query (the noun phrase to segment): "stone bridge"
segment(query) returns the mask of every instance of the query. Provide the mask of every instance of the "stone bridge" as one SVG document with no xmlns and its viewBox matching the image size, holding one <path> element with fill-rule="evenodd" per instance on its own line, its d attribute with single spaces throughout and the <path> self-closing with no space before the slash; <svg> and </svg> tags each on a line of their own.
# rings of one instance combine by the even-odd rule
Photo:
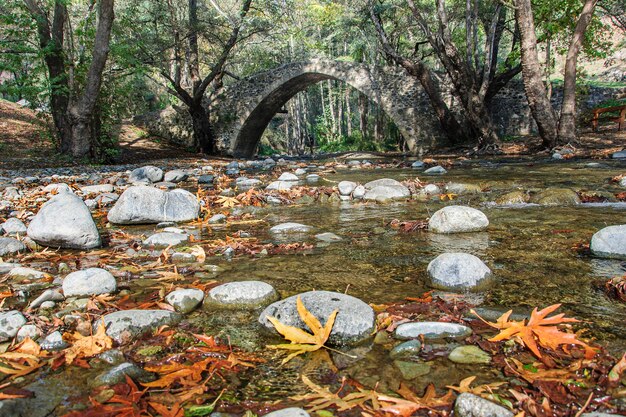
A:
<svg viewBox="0 0 626 417">
<path fill-rule="evenodd" d="M 277 68 L 251 76 L 226 87 L 211 104 L 212 124 L 215 128 L 218 146 L 222 153 L 238 157 L 248 158 L 254 155 L 258 143 L 267 125 L 278 111 L 295 95 L 315 83 L 329 79 L 341 81 L 360 91 L 373 102 L 379 105 L 394 122 L 405 139 L 411 153 L 419 154 L 431 147 L 440 137 L 440 127 L 419 82 L 414 78 L 407 75 L 403 69 L 390 67 L 375 68 L 362 64 L 346 62 L 317 60 L 286 64 Z"/>
</svg>

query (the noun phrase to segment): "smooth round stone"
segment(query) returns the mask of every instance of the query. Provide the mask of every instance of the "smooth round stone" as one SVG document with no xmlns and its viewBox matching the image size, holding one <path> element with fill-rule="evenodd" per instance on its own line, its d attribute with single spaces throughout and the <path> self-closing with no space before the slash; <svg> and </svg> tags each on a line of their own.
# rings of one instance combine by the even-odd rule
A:
<svg viewBox="0 0 626 417">
<path fill-rule="evenodd" d="M 181 233 L 163 232 L 159 232 L 161 233 L 156 233 L 150 236 L 145 240 L 143 242 L 144 245 L 149 246 L 153 246 L 157 248 L 172 246 L 176 246 L 186 242 L 189 240 L 189 235 Z"/>
<path fill-rule="evenodd" d="M 36 270 L 31 268 L 25 267 L 16 267 L 12 269 L 9 273 L 9 277 L 16 279 L 20 279 L 37 280 L 46 278 L 50 276 L 50 275 L 44 272 Z"/>
<path fill-rule="evenodd" d="M 299 168 L 294 172 L 296 176 L 298 176 L 305 175 L 307 172 L 307 170 L 303 168 Z"/>
<path fill-rule="evenodd" d="M 454 407 L 454 415 L 457 417 L 512 417 L 515 415 L 506 408 L 473 394 L 467 393 L 462 393 L 456 399 Z"/>
<path fill-rule="evenodd" d="M 313 229 L 309 226 L 298 223 L 292 222 L 287 222 L 274 226 L 270 228 L 269 232 L 274 234 L 295 233 L 307 233 Z"/>
<path fill-rule="evenodd" d="M 104 316 L 94 324 L 94 332 L 102 320 L 107 330 L 107 334 L 115 341 L 120 344 L 128 343 L 135 338 L 150 332 L 159 327 L 165 325 L 173 325 L 179 322 L 182 318 L 180 314 L 164 310 L 123 310 L 110 313 Z"/>
<path fill-rule="evenodd" d="M 390 351 L 389 356 L 393 359 L 402 359 L 407 358 L 413 356 L 417 356 L 421 350 L 421 342 L 418 340 L 408 340 L 410 341 L 403 342 L 397 345 Z"/>
<path fill-rule="evenodd" d="M 429 195 L 434 195 L 442 193 L 440 187 L 435 184 L 428 184 L 421 189 L 422 193 Z"/>
<path fill-rule="evenodd" d="M 371 200 L 379 202 L 387 202 L 393 200 L 404 199 L 410 197 L 410 193 L 409 189 L 402 185 L 400 186 L 378 186 L 367 190 L 363 198 L 366 200 Z"/>
<path fill-rule="evenodd" d="M 528 203 L 529 197 L 527 193 L 523 191 L 513 191 L 503 195 L 496 199 L 496 204 L 501 205 L 508 205 L 523 204 Z"/>
<path fill-rule="evenodd" d="M 97 376 L 93 382 L 94 387 L 102 386 L 106 385 L 111 386 L 124 382 L 127 376 L 140 382 L 150 382 L 155 380 L 156 378 L 154 374 L 146 371 L 140 367 L 130 362 L 127 362 L 120 364 Z"/>
<path fill-rule="evenodd" d="M 26 319 L 20 311 L 14 310 L 9 311 L 0 313 L 0 343 L 11 339 L 16 336 L 21 327 L 26 323 Z"/>
<path fill-rule="evenodd" d="M 413 322 L 409 323 L 403 323 L 396 328 L 394 335 L 397 339 L 416 339 L 422 334 L 425 340 L 434 340 L 447 338 L 462 339 L 472 334 L 472 330 L 469 327 L 454 323 L 440 322 Z"/>
<path fill-rule="evenodd" d="M 272 181 L 266 188 L 266 190 L 270 190 L 282 191 L 291 189 L 295 184 L 293 181 Z"/>
<path fill-rule="evenodd" d="M 319 181 L 320 180 L 320 176 L 317 174 L 310 174 L 306 176 L 306 181 L 309 183 L 315 183 Z"/>
<path fill-rule="evenodd" d="M 73 192 L 67 183 L 55 183 L 51 184 L 50 184 L 43 188 L 42 192 L 50 193 L 54 192 L 59 194 L 64 193 L 73 193 Z"/>
<path fill-rule="evenodd" d="M 62 339 L 62 335 L 59 331 L 55 331 L 44 338 L 39 344 L 42 350 L 52 351 L 56 351 L 61 350 L 66 348 L 70 345 Z"/>
<path fill-rule="evenodd" d="M 227 216 L 221 213 L 213 215 L 210 219 L 209 217 L 208 222 L 210 224 L 214 224 L 225 223 L 227 219 Z"/>
<path fill-rule="evenodd" d="M 425 165 L 425 163 L 421 161 L 416 161 L 411 164 L 411 168 L 416 169 L 422 169 Z"/>
<path fill-rule="evenodd" d="M 373 181 L 367 182 L 364 186 L 366 190 L 370 190 L 377 187 L 404 187 L 404 185 L 400 182 L 396 180 L 388 178 L 384 178 L 382 179 L 375 180 Z"/>
<path fill-rule="evenodd" d="M 592 253 L 596 256 L 604 258 L 622 259 L 626 259 L 626 225 L 612 225 L 604 228 L 594 234 L 591 240 L 590 247 Z"/>
<path fill-rule="evenodd" d="M 197 179 L 198 184 L 213 184 L 215 177 L 214 175 L 200 175 Z"/>
<path fill-rule="evenodd" d="M 26 324 L 21 327 L 17 333 L 16 339 L 19 343 L 27 338 L 29 338 L 35 341 L 42 336 L 42 332 L 36 325 L 32 324 Z"/>
<path fill-rule="evenodd" d="M 351 194 L 357 186 L 358 185 L 354 182 L 350 181 L 342 181 L 338 183 L 338 189 L 341 196 L 347 196 L 351 195 Z"/>
<path fill-rule="evenodd" d="M 323 242 L 333 243 L 334 242 L 342 241 L 343 239 L 335 234 L 330 232 L 327 232 L 315 235 L 315 238 Z"/>
<path fill-rule="evenodd" d="M 86 195 L 90 194 L 111 193 L 114 191 L 114 186 L 111 184 L 96 184 L 98 185 L 94 185 L 84 186 L 80 188 L 81 192 Z"/>
<path fill-rule="evenodd" d="M 429 221 L 429 230 L 438 233 L 458 233 L 482 231 L 488 229 L 489 221 L 484 213 L 471 207 L 453 205 L 442 208 L 433 214 Z"/>
<path fill-rule="evenodd" d="M 67 275 L 63 281 L 63 292 L 65 297 L 78 296 L 88 296 L 115 292 L 117 288 L 116 281 L 112 274 L 105 270 L 100 268 L 91 268 L 74 272 Z"/>
<path fill-rule="evenodd" d="M 548 189 L 540 193 L 533 198 L 533 202 L 546 206 L 559 206 L 576 205 L 582 203 L 576 192 L 570 189 L 564 188 L 554 188 L 552 189 Z"/>
<path fill-rule="evenodd" d="M 298 176 L 292 173 L 286 172 L 285 172 L 281 174 L 277 180 L 280 181 L 299 181 L 299 180 Z"/>
<path fill-rule="evenodd" d="M 407 380 L 411 380 L 421 376 L 424 376 L 430 373 L 431 369 L 431 366 L 425 363 L 406 361 L 399 360 L 395 360 L 394 364 L 398 369 L 402 375 L 403 379 Z"/>
<path fill-rule="evenodd" d="M 274 329 L 274 325 L 266 318 L 271 315 L 284 324 L 304 329 L 307 328 L 296 310 L 296 300 L 299 295 L 307 310 L 317 318 L 323 325 L 334 310 L 338 311 L 329 339 L 329 344 L 338 346 L 358 344 L 370 338 L 375 328 L 375 315 L 373 310 L 369 305 L 354 297 L 340 293 L 325 291 L 309 291 L 274 303 L 267 307 L 259 316 L 259 322 L 268 329 Z"/>
<path fill-rule="evenodd" d="M 439 289 L 452 290 L 462 290 L 475 289 L 486 286 L 491 276 L 491 270 L 477 257 L 473 255 L 465 253 L 443 253 L 429 263 L 427 270 L 432 286 Z"/>
<path fill-rule="evenodd" d="M 183 189 L 177 189 L 170 191 L 164 191 L 160 189 L 148 186 L 132 186 L 125 190 L 107 215 L 107 219 L 114 224 L 146 224 L 172 221 L 176 222 L 191 221 L 198 217 L 200 206 L 195 195 Z"/>
<path fill-rule="evenodd" d="M 204 292 L 199 289 L 191 288 L 189 289 L 180 289 L 170 292 L 165 298 L 166 302 L 173 306 L 176 311 L 185 314 L 190 312 L 197 308 L 204 299 Z"/>
<path fill-rule="evenodd" d="M 365 197 L 366 191 L 365 187 L 362 185 L 358 185 L 353 191 L 352 193 L 352 197 L 355 199 L 362 199 Z"/>
<path fill-rule="evenodd" d="M 188 179 L 188 174 L 181 170 L 172 170 L 167 172 L 166 172 L 163 179 L 166 182 L 176 183 L 184 181 Z"/>
<path fill-rule="evenodd" d="M 612 154 L 612 158 L 615 159 L 626 159 L 626 150 L 621 150 L 623 151 L 619 151 Z"/>
<path fill-rule="evenodd" d="M 18 263 L 16 263 L 0 262 L 0 274 L 5 274 L 9 272 L 13 269 L 22 265 Z"/>
<path fill-rule="evenodd" d="M 260 281 L 242 281 L 226 283 L 218 286 L 211 289 L 208 293 L 204 303 L 204 307 L 211 308 L 240 309 L 252 309 L 265 306 L 279 299 L 279 295 L 271 285 Z"/>
<path fill-rule="evenodd" d="M 291 408 L 287 408 L 268 413 L 262 417 L 310 417 L 309 413 L 304 410 L 304 409 L 293 407 Z"/>
<path fill-rule="evenodd" d="M 424 174 L 429 175 L 442 175 L 447 173 L 447 170 L 441 166 L 437 165 L 439 166 L 432 167 L 424 171 Z"/>
<path fill-rule="evenodd" d="M 491 357 L 489 354 L 478 347 L 473 345 L 468 345 L 466 346 L 460 346 L 456 348 L 449 354 L 448 359 L 455 363 L 464 364 L 489 364 L 491 361 Z"/>
</svg>

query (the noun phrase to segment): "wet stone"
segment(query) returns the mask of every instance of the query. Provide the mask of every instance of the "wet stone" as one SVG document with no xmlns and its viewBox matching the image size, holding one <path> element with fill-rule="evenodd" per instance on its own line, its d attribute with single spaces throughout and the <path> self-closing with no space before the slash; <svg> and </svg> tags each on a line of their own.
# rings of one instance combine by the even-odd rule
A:
<svg viewBox="0 0 626 417">
<path fill-rule="evenodd" d="M 458 194 L 456 195 L 473 194 L 478 194 L 483 192 L 480 186 L 474 184 L 458 183 L 448 183 L 445 188 L 447 193 Z"/>
<path fill-rule="evenodd" d="M 274 234 L 295 233 L 306 233 L 313 229 L 309 226 L 298 223 L 292 222 L 283 223 L 272 227 L 269 231 Z"/>
<path fill-rule="evenodd" d="M 9 272 L 13 269 L 22 266 L 18 263 L 12 263 L 4 262 L 0 262 L 0 274 L 5 274 Z"/>
<path fill-rule="evenodd" d="M 187 180 L 188 176 L 188 174 L 181 170 L 172 170 L 167 172 L 166 172 L 164 176 L 164 181 L 167 182 L 176 183 L 181 182 Z"/>
<path fill-rule="evenodd" d="M 436 233 L 458 233 L 482 231 L 488 228 L 489 221 L 484 213 L 471 207 L 453 205 L 442 208 L 433 214 L 429 221 L 429 230 Z"/>
<path fill-rule="evenodd" d="M 408 340 L 410 341 L 403 342 L 397 345 L 390 351 L 389 356 L 393 359 L 401 359 L 408 358 L 413 356 L 417 356 L 421 350 L 422 346 L 420 340 Z"/>
<path fill-rule="evenodd" d="M 197 179 L 198 184 L 213 184 L 215 178 L 214 175 L 200 175 Z"/>
<path fill-rule="evenodd" d="M 203 290 L 191 288 L 192 289 L 178 289 L 169 293 L 165 298 L 168 303 L 173 306 L 176 311 L 184 314 L 193 311 L 197 306 L 201 304 L 204 298 Z"/>
<path fill-rule="evenodd" d="M 183 233 L 165 232 L 160 232 L 152 235 L 143 241 L 143 245 L 150 246 L 157 248 L 163 248 L 171 246 L 177 246 L 186 242 L 189 240 L 189 235 Z"/>
<path fill-rule="evenodd" d="M 105 315 L 102 319 L 107 329 L 107 334 L 119 344 L 123 344 L 152 331 L 157 328 L 163 325 L 172 325 L 178 323 L 182 317 L 177 313 L 164 310 L 122 310 Z M 95 331 L 100 322 L 99 320 L 94 326 Z"/>
<path fill-rule="evenodd" d="M 70 346 L 69 344 L 63 340 L 62 335 L 59 331 L 55 331 L 47 336 L 39 343 L 42 350 L 52 351 L 56 351 L 64 349 Z"/>
<path fill-rule="evenodd" d="M 266 188 L 266 190 L 278 190 L 276 191 L 288 190 L 292 188 L 295 184 L 295 182 L 291 181 L 272 181 Z"/>
<path fill-rule="evenodd" d="M 437 165 L 438 166 L 432 167 L 424 171 L 424 174 L 429 175 L 442 175 L 447 173 L 447 170 L 441 166 Z"/>
<path fill-rule="evenodd" d="M 278 179 L 278 181 L 299 181 L 299 178 L 295 174 L 287 172 L 283 172 Z"/>
<path fill-rule="evenodd" d="M 591 240 L 590 247 L 592 253 L 596 256 L 604 258 L 622 259 L 626 259 L 626 225 L 612 225 L 604 228 L 594 234 Z"/>
<path fill-rule="evenodd" d="M 227 219 L 227 217 L 223 214 L 219 213 L 221 214 L 216 214 L 212 216 L 212 217 L 208 219 L 208 223 L 210 224 L 214 224 L 225 223 Z"/>
<path fill-rule="evenodd" d="M 330 345 L 347 345 L 356 344 L 368 339 L 374 330 L 375 315 L 371 307 L 357 298 L 344 294 L 326 291 L 311 291 L 299 294 L 305 307 L 324 325 L 326 320 L 334 310 L 339 311 L 329 338 Z M 299 315 L 296 308 L 297 294 L 284 300 L 279 301 L 267 307 L 259 316 L 259 322 L 268 329 L 274 329 L 273 325 L 267 320 L 267 316 L 273 316 L 284 324 L 301 328 L 306 328 Z"/>
<path fill-rule="evenodd" d="M 538 204 L 546 206 L 564 206 L 580 204 L 580 199 L 577 194 L 577 193 L 570 189 L 559 189 L 555 188 L 546 190 L 533 197 L 532 202 L 536 202 Z"/>
<path fill-rule="evenodd" d="M 22 326 L 17 333 L 16 339 L 19 343 L 27 338 L 29 338 L 35 341 L 39 339 L 42 335 L 42 331 L 34 324 L 27 324 Z"/>
<path fill-rule="evenodd" d="M 529 199 L 530 199 L 527 193 L 523 191 L 513 191 L 500 196 L 495 202 L 499 205 L 510 205 L 523 204 L 528 203 Z"/>
<path fill-rule="evenodd" d="M 9 277 L 15 280 L 36 280 L 43 279 L 49 277 L 47 273 L 30 268 L 26 267 L 14 267 L 9 273 Z"/>
<path fill-rule="evenodd" d="M 0 342 L 4 342 L 11 339 L 16 336 L 20 328 L 26 323 L 26 319 L 21 312 L 14 310 L 6 312 L 0 313 Z"/>
<path fill-rule="evenodd" d="M 466 346 L 460 346 L 456 348 L 449 354 L 448 359 L 455 363 L 464 364 L 489 364 L 491 361 L 491 357 L 489 354 L 478 347 L 473 345 L 468 345 Z"/>
<path fill-rule="evenodd" d="M 156 376 L 152 373 L 146 371 L 140 367 L 130 362 L 125 362 L 114 367 L 96 377 L 93 383 L 93 387 L 104 386 L 110 386 L 124 382 L 127 375 L 131 378 L 140 382 L 150 382 L 155 380 Z"/>
<path fill-rule="evenodd" d="M 399 360 L 395 360 L 394 364 L 398 369 L 405 380 L 411 380 L 416 378 L 422 376 L 429 374 L 431 370 L 431 366 L 425 363 L 406 361 Z"/>
<path fill-rule="evenodd" d="M 75 296 L 85 296 L 112 293 L 116 291 L 117 287 L 116 281 L 112 274 L 105 270 L 100 268 L 89 268 L 84 270 L 74 272 L 67 275 L 63 281 L 63 292 L 66 297 Z"/>
<path fill-rule="evenodd" d="M 462 393 L 457 398 L 455 402 L 454 409 L 455 415 L 459 417 L 513 417 L 513 413 L 505 408 L 492 402 L 470 393 Z"/>
<path fill-rule="evenodd" d="M 84 186 L 80 188 L 81 192 L 86 195 L 91 194 L 112 193 L 114 190 L 114 186 L 111 184 L 97 184 L 99 185 L 94 185 Z"/>
<path fill-rule="evenodd" d="M 320 241 L 329 243 L 342 241 L 342 238 L 333 233 L 329 232 L 319 234 L 315 235 L 315 238 Z"/>
<path fill-rule="evenodd" d="M 439 289 L 452 290 L 462 290 L 477 289 L 485 287 L 490 280 L 491 274 L 491 270 L 476 256 L 466 253 L 443 253 L 429 263 L 427 270 L 432 286 Z"/>
<path fill-rule="evenodd" d="M 454 323 L 440 322 L 413 322 L 409 323 L 403 323 L 396 328 L 394 335 L 397 339 L 417 339 L 421 334 L 427 340 L 434 340 L 448 338 L 461 339 L 471 335 L 472 331 L 469 327 Z"/>
<path fill-rule="evenodd" d="M 254 309 L 259 307 L 263 307 L 279 299 L 279 295 L 271 285 L 260 281 L 241 281 L 222 284 L 211 289 L 208 293 L 204 303 L 204 307 L 211 308 L 240 309 Z"/>
<path fill-rule="evenodd" d="M 58 290 L 49 289 L 44 291 L 41 295 L 31 302 L 28 308 L 36 308 L 43 304 L 44 302 L 49 301 L 62 301 L 66 298 Z"/>
<path fill-rule="evenodd" d="M 342 181 L 338 183 L 338 188 L 340 195 L 345 196 L 349 196 L 354 190 L 357 186 L 358 185 L 354 182 L 350 181 Z"/>
</svg>

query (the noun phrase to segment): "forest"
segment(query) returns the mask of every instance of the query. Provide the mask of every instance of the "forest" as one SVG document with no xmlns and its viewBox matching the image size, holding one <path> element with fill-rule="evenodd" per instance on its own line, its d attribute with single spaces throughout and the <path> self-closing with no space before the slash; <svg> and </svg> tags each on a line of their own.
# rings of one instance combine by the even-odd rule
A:
<svg viewBox="0 0 626 417">
<path fill-rule="evenodd" d="M 614 417 L 626 415 L 626 6 L 625 0 L 0 0 L 0 417 Z"/>
</svg>

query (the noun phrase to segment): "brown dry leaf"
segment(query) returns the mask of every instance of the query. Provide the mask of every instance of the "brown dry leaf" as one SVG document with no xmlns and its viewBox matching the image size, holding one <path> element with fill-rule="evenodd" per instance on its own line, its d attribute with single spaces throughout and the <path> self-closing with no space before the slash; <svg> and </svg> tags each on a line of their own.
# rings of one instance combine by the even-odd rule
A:
<svg viewBox="0 0 626 417">
<path fill-rule="evenodd" d="M 442 406 L 448 406 L 452 403 L 454 396 L 453 392 L 449 391 L 441 397 L 437 397 L 436 390 L 433 384 L 429 384 L 423 397 L 419 397 L 405 385 L 401 383 L 398 393 L 404 398 L 398 398 L 385 395 L 379 395 L 378 399 L 381 405 L 380 411 L 404 417 L 410 417 L 415 411 L 426 408 L 429 409 Z"/>
<path fill-rule="evenodd" d="M 471 387 L 472 382 L 476 379 L 476 376 L 470 376 L 460 381 L 459 386 L 445 386 L 448 388 L 458 393 L 470 393 L 476 395 L 480 395 L 486 392 L 490 393 L 494 390 L 507 383 L 504 382 L 499 382 L 487 384 L 480 385 L 475 387 Z"/>
<path fill-rule="evenodd" d="M 11 378 L 15 378 L 26 375 L 43 366 L 46 362 L 40 362 L 41 349 L 38 344 L 31 339 L 27 338 L 15 347 L 13 351 L 7 352 L 0 354 L 0 373 L 11 375 Z"/>
<path fill-rule="evenodd" d="M 621 374 L 626 370 L 626 352 L 622 357 L 615 365 L 611 370 L 608 375 L 608 381 L 611 383 L 615 383 L 619 382 L 621 378 Z"/>
<path fill-rule="evenodd" d="M 310 352 L 315 351 L 323 347 L 331 333 L 338 310 L 333 311 L 327 319 L 326 323 L 323 327 L 319 320 L 307 310 L 299 296 L 296 301 L 297 310 L 301 318 L 312 332 L 312 334 L 293 326 L 289 326 L 282 323 L 274 317 L 268 316 L 266 317 L 274 326 L 278 332 L 291 342 L 290 344 L 268 345 L 267 348 L 272 349 L 281 349 L 294 351 L 285 358 L 281 363 L 285 364 L 295 357 L 306 352 Z"/>
<path fill-rule="evenodd" d="M 511 310 L 501 316 L 495 323 L 488 322 L 482 318 L 473 310 L 470 311 L 484 322 L 490 326 L 502 330 L 499 334 L 488 340 L 493 341 L 499 341 L 513 339 L 529 349 L 539 358 L 542 358 L 538 345 L 554 350 L 561 345 L 578 345 L 584 348 L 586 358 L 590 359 L 595 356 L 596 350 L 587 344 L 577 339 L 576 335 L 572 333 L 567 333 L 558 329 L 557 325 L 566 323 L 579 322 L 576 319 L 564 317 L 562 313 L 550 317 L 546 317 L 560 307 L 560 304 L 555 304 L 538 311 L 536 307 L 531 314 L 529 321 L 513 321 L 508 319 L 512 312 Z"/>
<path fill-rule="evenodd" d="M 219 198 L 215 201 L 216 204 L 220 204 L 224 208 L 231 208 L 241 203 L 236 198 L 224 196 Z"/>
<path fill-rule="evenodd" d="M 204 263 L 206 259 L 206 253 L 204 249 L 199 245 L 195 245 L 190 252 L 191 254 L 195 256 L 197 262 Z"/>
<path fill-rule="evenodd" d="M 76 358 L 82 358 L 91 357 L 112 348 L 112 340 L 106 333 L 105 323 L 101 321 L 98 326 L 96 333 L 90 336 L 82 336 L 80 333 L 76 332 L 72 335 L 68 333 L 64 334 L 64 339 L 72 344 L 72 346 L 65 350 L 65 361 L 68 365 L 73 363 Z"/>
<path fill-rule="evenodd" d="M 509 359 L 515 365 L 515 369 L 510 365 L 508 359 L 506 362 L 510 369 L 531 384 L 538 380 L 564 382 L 576 379 L 576 372 L 582 368 L 582 361 L 575 362 L 566 368 L 559 368 L 557 369 L 547 368 L 544 364 L 536 362 L 532 364 L 526 365 L 514 358 Z"/>
<path fill-rule="evenodd" d="M 302 381 L 314 392 L 308 394 L 295 396 L 291 398 L 297 401 L 307 401 L 307 408 L 311 411 L 315 411 L 325 409 L 329 407 L 336 407 L 338 411 L 343 411 L 358 407 L 369 409 L 370 407 L 366 405 L 369 400 L 372 404 L 371 408 L 375 410 L 379 410 L 378 393 L 374 391 L 364 390 L 348 394 L 342 398 L 336 393 L 331 392 L 328 388 L 320 386 L 314 383 L 306 376 L 302 374 Z"/>
</svg>

